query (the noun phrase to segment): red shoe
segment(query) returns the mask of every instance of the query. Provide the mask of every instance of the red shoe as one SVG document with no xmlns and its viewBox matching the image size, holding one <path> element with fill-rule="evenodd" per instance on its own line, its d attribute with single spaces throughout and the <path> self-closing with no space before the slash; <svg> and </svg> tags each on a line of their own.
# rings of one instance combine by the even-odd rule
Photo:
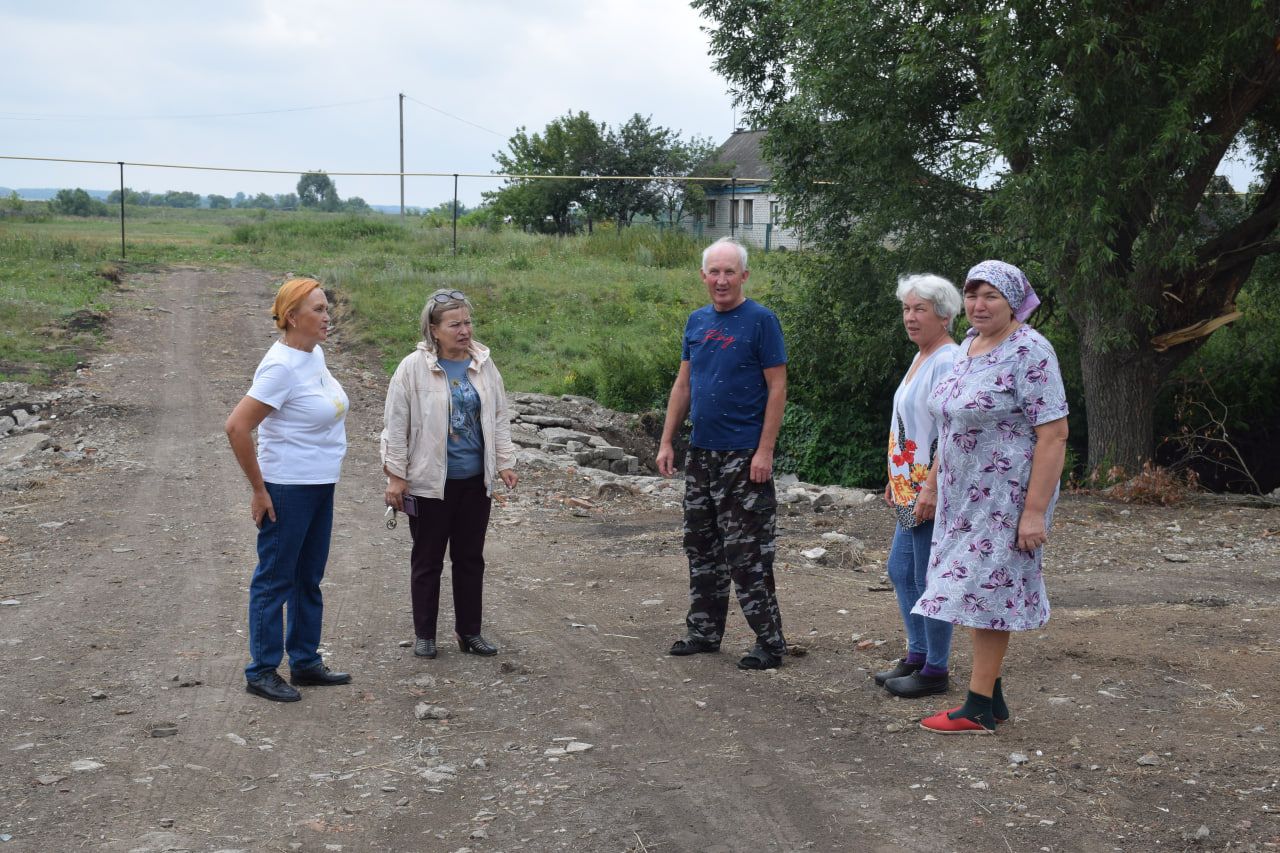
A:
<svg viewBox="0 0 1280 853">
<path fill-rule="evenodd" d="M 945 711 L 923 719 L 920 724 L 922 728 L 940 734 L 980 734 L 990 735 L 995 733 L 995 728 L 989 729 L 981 724 L 966 717 L 960 717 L 953 719 L 948 715 L 959 708 Z"/>
</svg>

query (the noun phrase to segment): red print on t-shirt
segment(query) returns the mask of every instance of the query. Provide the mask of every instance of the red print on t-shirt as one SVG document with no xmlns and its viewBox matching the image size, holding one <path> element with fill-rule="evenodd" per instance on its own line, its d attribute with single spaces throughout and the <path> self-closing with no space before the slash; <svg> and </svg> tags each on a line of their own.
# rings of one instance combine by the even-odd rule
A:
<svg viewBox="0 0 1280 853">
<path fill-rule="evenodd" d="M 736 339 L 732 336 L 721 332 L 717 329 L 709 329 L 704 336 L 704 342 L 713 341 L 722 341 L 721 349 L 727 349 Z"/>
</svg>

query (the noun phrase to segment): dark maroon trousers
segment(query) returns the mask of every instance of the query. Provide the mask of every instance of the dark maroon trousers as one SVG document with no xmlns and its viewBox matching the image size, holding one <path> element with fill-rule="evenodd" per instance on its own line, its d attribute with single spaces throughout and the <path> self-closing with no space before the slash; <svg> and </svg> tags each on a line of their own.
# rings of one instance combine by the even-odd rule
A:
<svg viewBox="0 0 1280 853">
<path fill-rule="evenodd" d="M 411 595 L 415 633 L 419 637 L 435 639 L 444 556 L 447 546 L 450 556 L 456 632 L 464 637 L 480 634 L 485 563 L 483 551 L 492 502 L 486 492 L 484 479 L 481 475 L 461 480 L 447 479 L 443 499 L 417 498 L 418 516 L 408 518 L 413 543 L 411 553 Z"/>
</svg>

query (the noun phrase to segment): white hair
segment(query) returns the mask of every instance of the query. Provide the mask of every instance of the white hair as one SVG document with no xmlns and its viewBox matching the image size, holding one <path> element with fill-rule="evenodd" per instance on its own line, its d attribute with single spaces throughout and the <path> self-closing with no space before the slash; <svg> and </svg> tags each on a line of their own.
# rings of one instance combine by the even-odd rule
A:
<svg viewBox="0 0 1280 853">
<path fill-rule="evenodd" d="M 748 251 L 744 245 L 732 237 L 726 236 L 717 240 L 711 244 L 703 251 L 702 255 L 701 270 L 705 273 L 707 270 L 707 260 L 711 252 L 718 247 L 726 244 L 735 248 L 738 252 L 742 271 L 748 270 Z"/>
<path fill-rule="evenodd" d="M 914 274 L 901 276 L 898 280 L 896 294 L 898 300 L 903 301 L 912 294 L 932 304 L 937 315 L 941 318 L 947 320 L 947 328 L 950 332 L 956 316 L 962 311 L 963 303 L 962 296 L 951 281 L 935 274 Z"/>
</svg>

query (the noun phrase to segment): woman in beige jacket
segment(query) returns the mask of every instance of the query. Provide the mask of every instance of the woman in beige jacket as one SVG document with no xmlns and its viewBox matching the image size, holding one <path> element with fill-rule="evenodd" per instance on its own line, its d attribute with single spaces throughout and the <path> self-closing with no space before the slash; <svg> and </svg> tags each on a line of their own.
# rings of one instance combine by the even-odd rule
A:
<svg viewBox="0 0 1280 853">
<path fill-rule="evenodd" d="M 448 546 L 451 560 L 456 634 L 461 652 L 488 656 L 499 651 L 481 635 L 484 562 L 483 549 L 489 520 L 493 487 L 499 478 L 508 489 L 516 487 L 515 454 L 503 381 L 486 347 L 472 339 L 472 305 L 461 291 L 442 289 L 429 296 L 421 316 L 422 341 L 398 366 L 387 389 L 381 445 L 383 468 L 388 477 L 385 503 L 408 516 L 411 535 L 411 595 L 415 632 L 414 655 L 436 658 L 436 627 L 444 553 Z"/>
</svg>

